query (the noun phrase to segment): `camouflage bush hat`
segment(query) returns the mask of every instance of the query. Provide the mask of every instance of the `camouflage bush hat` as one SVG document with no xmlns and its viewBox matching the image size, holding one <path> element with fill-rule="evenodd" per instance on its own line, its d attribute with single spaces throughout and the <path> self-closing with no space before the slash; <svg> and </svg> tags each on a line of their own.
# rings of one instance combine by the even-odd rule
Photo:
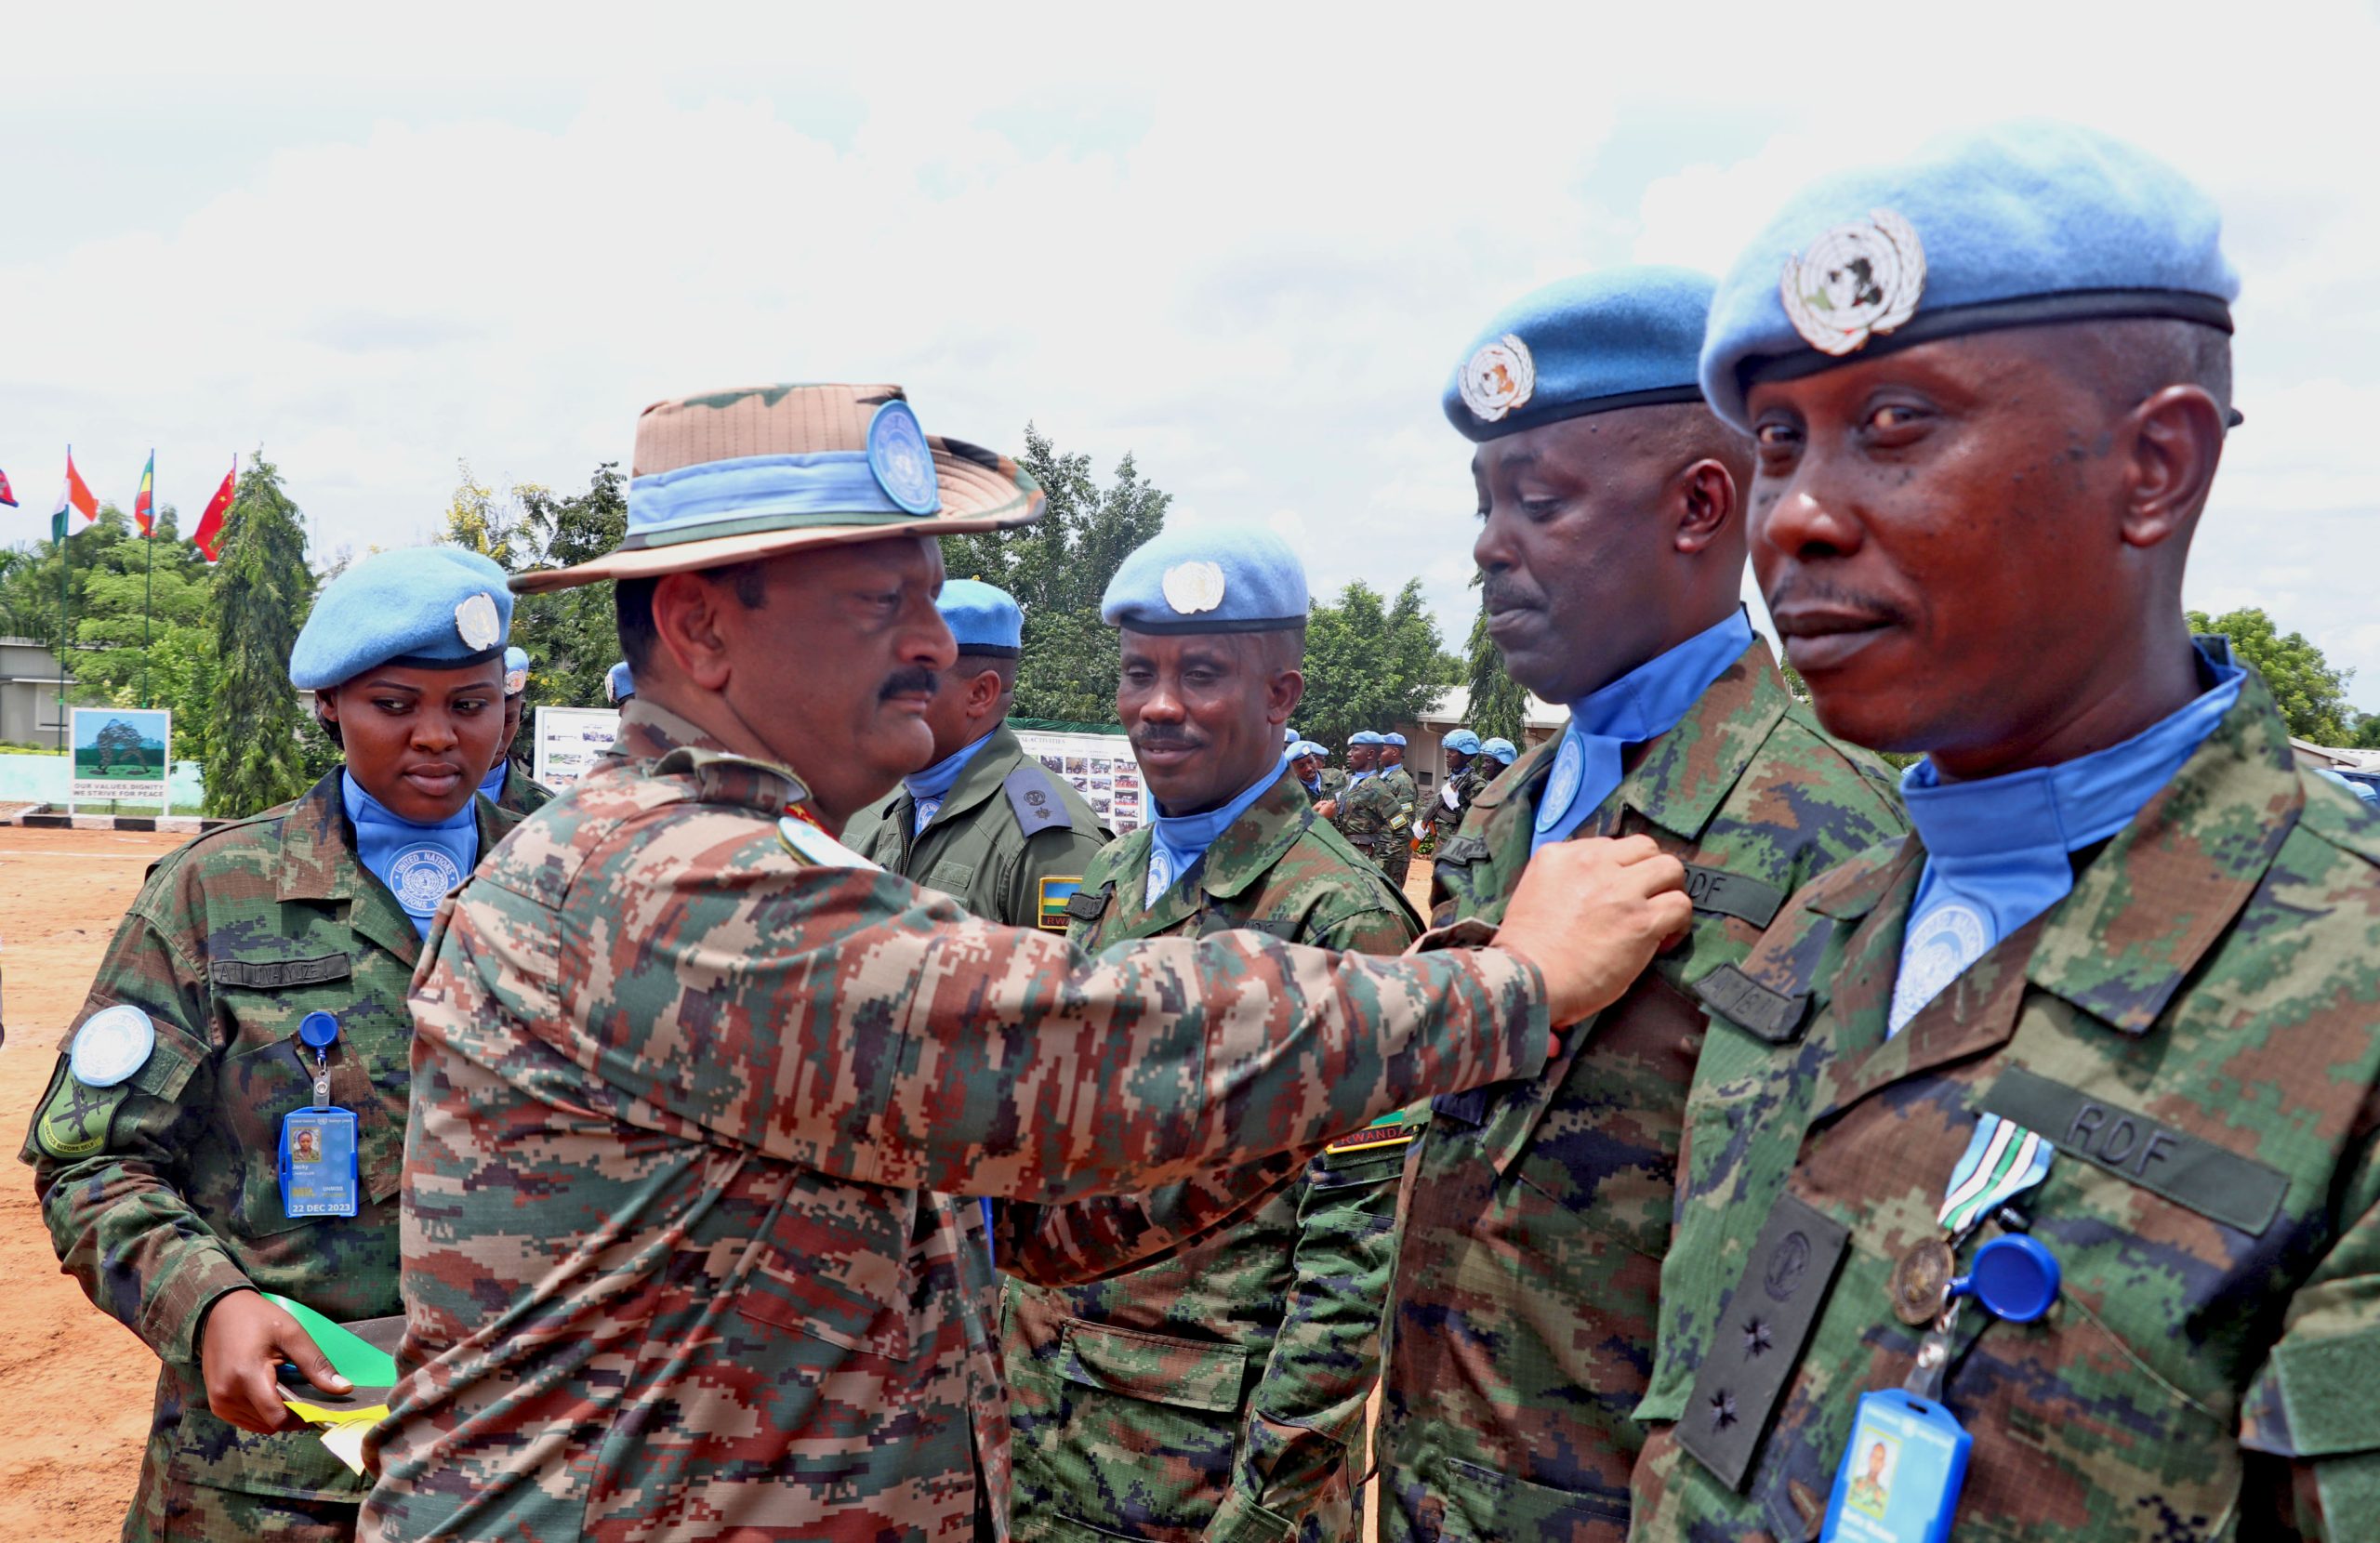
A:
<svg viewBox="0 0 2380 1543">
<path fill-rule="evenodd" d="M 1036 482 L 1010 458 L 971 443 L 925 434 L 898 385 L 791 384 L 723 390 L 654 403 L 641 414 L 631 466 L 627 537 L 617 550 L 584 564 L 515 575 L 512 589 L 532 592 L 713 567 L 774 556 L 799 547 L 868 541 L 900 534 L 959 534 L 1031 523 L 1040 517 L 1045 500 Z"/>
</svg>

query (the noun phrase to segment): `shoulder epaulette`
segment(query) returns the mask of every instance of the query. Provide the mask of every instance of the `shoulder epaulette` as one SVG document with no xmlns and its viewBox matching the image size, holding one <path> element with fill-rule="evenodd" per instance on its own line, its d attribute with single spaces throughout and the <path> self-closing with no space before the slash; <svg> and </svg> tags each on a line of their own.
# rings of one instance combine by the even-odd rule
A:
<svg viewBox="0 0 2380 1543">
<path fill-rule="evenodd" d="M 1072 830 L 1075 824 L 1054 780 L 1045 767 L 1028 758 L 1012 770 L 1003 781 L 1003 791 L 1020 828 L 1027 837 L 1045 830 Z"/>
<path fill-rule="evenodd" d="M 667 753 L 654 766 L 655 775 L 665 776 L 690 773 L 694 777 L 698 801 L 747 807 L 776 817 L 809 797 L 808 789 L 785 767 L 724 751 L 681 746 Z"/>
</svg>

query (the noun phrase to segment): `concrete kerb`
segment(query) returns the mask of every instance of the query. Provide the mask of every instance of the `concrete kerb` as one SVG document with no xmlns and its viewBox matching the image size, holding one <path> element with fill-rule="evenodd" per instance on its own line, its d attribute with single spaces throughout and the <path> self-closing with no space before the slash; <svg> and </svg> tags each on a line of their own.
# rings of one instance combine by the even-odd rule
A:
<svg viewBox="0 0 2380 1543">
<path fill-rule="evenodd" d="M 63 813 L 50 804 L 43 803 L 0 818 L 0 824 L 34 828 L 170 833 L 194 836 L 226 824 L 223 820 L 192 816 L 118 816 Z"/>
</svg>

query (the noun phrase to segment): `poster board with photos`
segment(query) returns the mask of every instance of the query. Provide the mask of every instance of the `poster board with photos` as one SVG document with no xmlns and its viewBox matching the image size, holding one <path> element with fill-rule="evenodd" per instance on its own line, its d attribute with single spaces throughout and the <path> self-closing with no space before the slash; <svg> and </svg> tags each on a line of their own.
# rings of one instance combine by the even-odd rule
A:
<svg viewBox="0 0 2380 1543">
<path fill-rule="evenodd" d="M 1014 732 L 1025 752 L 1073 785 L 1090 803 L 1096 816 L 1117 835 L 1127 834 L 1148 822 L 1148 798 L 1129 742 L 1124 735 L 1019 729 Z"/>
<path fill-rule="evenodd" d="M 533 780 L 559 793 L 588 772 L 617 737 L 619 716 L 617 709 L 539 706 L 535 709 Z"/>
</svg>

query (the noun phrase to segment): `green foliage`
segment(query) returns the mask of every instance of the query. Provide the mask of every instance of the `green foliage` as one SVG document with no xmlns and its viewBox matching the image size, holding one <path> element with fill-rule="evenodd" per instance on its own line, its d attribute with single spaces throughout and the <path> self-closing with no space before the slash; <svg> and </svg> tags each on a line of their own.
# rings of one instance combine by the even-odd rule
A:
<svg viewBox="0 0 2380 1543">
<path fill-rule="evenodd" d="M 516 598 L 510 640 L 533 659 L 527 698 L 529 719 L 539 705 L 590 706 L 604 704 L 604 674 L 620 658 L 612 586 L 594 585 Z M 523 485 L 513 490 L 520 515 L 509 527 L 497 521 L 512 571 L 574 565 L 615 550 L 625 537 L 627 513 L 624 481 L 615 462 L 598 466 L 585 492 L 563 496 L 539 485 Z"/>
<path fill-rule="evenodd" d="M 942 538 L 948 576 L 983 579 L 1012 593 L 1025 615 L 1014 713 L 1018 717 L 1112 723 L 1119 666 L 1116 637 L 1097 617 L 1101 596 L 1127 554 L 1161 532 L 1171 496 L 1142 479 L 1130 454 L 1120 459 L 1110 485 L 1099 486 L 1087 454 L 1063 455 L 1030 423 L 1022 465 L 1043 488 L 1048 508 L 1040 522 L 1020 530 Z"/>
<path fill-rule="evenodd" d="M 1483 740 L 1501 737 L 1517 745 L 1523 743 L 1527 706 L 1527 690 L 1510 677 L 1489 633 L 1484 594 L 1468 639 L 1466 676 L 1468 701 L 1464 724 Z M 1474 574 L 1473 587 L 1479 587 L 1479 575 Z"/>
<path fill-rule="evenodd" d="M 2337 746 L 2359 742 L 2363 727 L 2345 695 L 2353 670 L 2331 666 L 2321 650 L 2294 631 L 2284 635 L 2262 608 L 2244 608 L 2211 618 L 2198 610 L 2186 613 L 2192 632 L 2227 636 L 2237 657 L 2256 669 L 2274 696 L 2294 735 L 2320 745 Z"/>
<path fill-rule="evenodd" d="M 308 563 L 302 518 L 281 488 L 276 468 L 259 452 L 243 478 L 230 511 L 212 597 L 217 675 L 205 761 L 207 813 L 242 818 L 298 796 L 310 785 L 300 742 L 301 714 L 287 674 L 292 648 L 312 601 L 315 580 Z"/>
<path fill-rule="evenodd" d="M 476 481 L 467 462 L 458 461 L 458 483 L 443 520 L 442 541 L 481 553 L 512 573 L 536 564 L 529 548 L 534 534 L 525 530 L 525 496 L 536 489 L 525 486 L 514 489 L 514 500 L 502 500 L 492 489 Z"/>
<path fill-rule="evenodd" d="M 1305 660 L 1306 693 L 1292 720 L 1305 737 L 1338 748 L 1352 732 L 1368 728 L 1385 732 L 1396 723 L 1416 720 L 1444 689 L 1463 678 L 1464 664 L 1443 652 L 1435 622 L 1423 602 L 1421 580 L 1408 580 L 1392 604 L 1360 580 L 1347 585 L 1336 605 L 1316 603 L 1310 613 Z"/>
</svg>

